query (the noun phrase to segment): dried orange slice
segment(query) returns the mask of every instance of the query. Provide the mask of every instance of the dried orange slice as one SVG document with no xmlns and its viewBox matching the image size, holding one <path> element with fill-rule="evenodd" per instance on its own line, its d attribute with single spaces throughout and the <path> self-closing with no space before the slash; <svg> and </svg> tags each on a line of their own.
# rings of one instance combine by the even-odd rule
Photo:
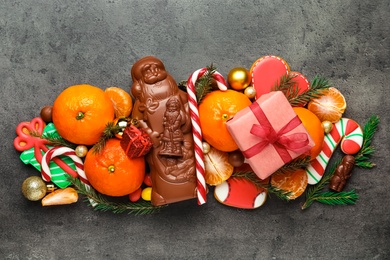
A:
<svg viewBox="0 0 390 260">
<path fill-rule="evenodd" d="M 324 90 L 322 97 L 317 98 L 311 100 L 308 104 L 308 109 L 314 113 L 321 121 L 329 121 L 335 123 L 340 120 L 346 108 L 346 102 L 344 97 L 339 90 L 333 87 Z"/>
<path fill-rule="evenodd" d="M 211 147 L 210 151 L 204 155 L 205 171 L 205 180 L 207 184 L 212 185 L 217 185 L 228 179 L 232 175 L 234 168 L 228 161 L 229 154 L 225 152 L 218 150 L 213 147 Z"/>
<path fill-rule="evenodd" d="M 287 197 L 291 200 L 296 198 L 303 194 L 305 190 L 308 183 L 308 177 L 306 172 L 303 168 L 298 170 L 289 172 L 278 172 L 274 173 L 271 177 L 271 185 L 275 187 L 284 191 L 290 192 L 290 195 Z"/>
<path fill-rule="evenodd" d="M 116 118 L 123 117 L 127 117 L 131 114 L 133 104 L 132 99 L 129 93 L 122 89 L 117 87 L 110 87 L 106 89 L 105 88 L 105 92 L 112 102 L 114 107 L 115 113 Z"/>
</svg>

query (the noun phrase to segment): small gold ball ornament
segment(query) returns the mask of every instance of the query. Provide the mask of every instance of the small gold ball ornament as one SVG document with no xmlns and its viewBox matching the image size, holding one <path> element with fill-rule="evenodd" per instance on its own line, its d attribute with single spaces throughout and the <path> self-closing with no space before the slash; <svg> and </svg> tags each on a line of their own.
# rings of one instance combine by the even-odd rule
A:
<svg viewBox="0 0 390 260">
<path fill-rule="evenodd" d="M 323 130 L 324 128 L 324 133 L 326 134 L 330 133 L 333 127 L 333 124 L 329 121 L 323 121 L 322 124 Z"/>
<path fill-rule="evenodd" d="M 202 145 L 202 150 L 204 154 L 205 154 L 209 153 L 211 148 L 209 144 L 207 142 L 203 142 Z"/>
<path fill-rule="evenodd" d="M 233 68 L 228 74 L 228 82 L 231 87 L 232 88 L 236 90 L 242 90 L 249 86 L 252 80 L 250 72 L 246 69 L 241 67 L 236 67 L 238 68 Z"/>
<path fill-rule="evenodd" d="M 254 87 L 252 86 L 247 87 L 244 91 L 244 94 L 250 99 L 252 99 L 256 97 L 256 91 Z"/>
<path fill-rule="evenodd" d="M 36 176 L 30 176 L 23 182 L 22 187 L 22 192 L 25 198 L 26 198 L 31 201 L 37 201 L 41 199 L 46 195 L 47 191 L 47 187 L 45 182 L 40 177 Z"/>
<path fill-rule="evenodd" d="M 88 152 L 88 148 L 84 145 L 79 145 L 75 148 L 75 152 L 77 156 L 81 158 L 86 156 L 87 152 Z"/>
</svg>

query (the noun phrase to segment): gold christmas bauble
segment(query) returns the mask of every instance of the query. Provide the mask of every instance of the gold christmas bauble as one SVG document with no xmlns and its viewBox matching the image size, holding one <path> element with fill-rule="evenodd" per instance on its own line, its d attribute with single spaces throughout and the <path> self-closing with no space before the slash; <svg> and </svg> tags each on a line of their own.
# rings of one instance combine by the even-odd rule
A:
<svg viewBox="0 0 390 260">
<path fill-rule="evenodd" d="M 329 121 L 323 121 L 322 124 L 323 130 L 324 128 L 324 133 L 327 134 L 330 132 L 331 132 L 332 128 L 333 128 L 333 124 Z"/>
<path fill-rule="evenodd" d="M 40 177 L 36 176 L 30 176 L 23 182 L 22 187 L 22 192 L 25 198 L 26 197 L 28 200 L 33 201 L 37 201 L 41 199 L 46 195 L 47 191 L 47 187 L 45 182 Z"/>
<path fill-rule="evenodd" d="M 228 82 L 231 87 L 232 88 L 236 90 L 242 90 L 249 86 L 251 82 L 251 76 L 250 72 L 246 69 L 241 67 L 236 67 L 238 68 L 233 68 L 228 74 Z"/>
<path fill-rule="evenodd" d="M 244 90 L 244 94 L 250 99 L 252 99 L 256 97 L 256 91 L 254 87 L 250 86 L 248 87 Z"/>
<path fill-rule="evenodd" d="M 86 156 L 87 152 L 88 152 L 88 148 L 84 145 L 79 145 L 75 148 L 75 152 L 77 156 L 81 158 Z"/>
</svg>

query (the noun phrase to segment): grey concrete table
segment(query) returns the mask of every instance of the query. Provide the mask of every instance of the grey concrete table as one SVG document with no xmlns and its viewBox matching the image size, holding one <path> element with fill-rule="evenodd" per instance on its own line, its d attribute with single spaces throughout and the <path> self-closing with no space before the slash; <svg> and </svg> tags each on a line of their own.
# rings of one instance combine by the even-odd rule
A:
<svg viewBox="0 0 390 260">
<path fill-rule="evenodd" d="M 0 5 L 0 80 L 1 95 L 0 116 L 1 153 L 0 204 L 0 259 L 390 259 L 389 132 L 390 35 L 390 5 L 388 1 L 303 1 L 190 1 L 186 0 L 146 1 L 99 0 L 95 1 L 2 1 Z M 364 124 L 372 114 L 381 116 L 380 126 L 374 140 L 376 169 L 370 170 L 356 168 L 347 188 L 356 189 L 360 198 L 355 206 L 327 206 L 316 203 L 303 212 L 300 208 L 304 197 L 288 203 L 272 198 L 261 208 L 251 211 L 227 207 L 217 202 L 209 192 L 207 204 L 198 207 L 195 200 L 172 204 L 158 214 L 145 216 L 117 215 L 110 212 L 96 212 L 81 201 L 68 206 L 42 208 L 39 203 L 33 203 L 22 197 L 20 185 L 27 176 L 40 174 L 30 166 L 23 164 L 12 144 L 17 124 L 38 116 L 41 108 L 52 103 L 56 96 L 68 86 L 85 82 L 102 88 L 113 86 L 129 89 L 132 82 L 128 72 L 137 59 L 147 55 L 155 55 L 163 60 L 168 70 L 177 81 L 185 80 L 194 70 L 213 63 L 224 76 L 234 67 L 242 66 L 248 69 L 257 58 L 269 54 L 278 55 L 288 61 L 292 69 L 301 72 L 310 79 L 317 75 L 323 75 L 345 94 L 348 106 L 345 116 Z"/>
</svg>

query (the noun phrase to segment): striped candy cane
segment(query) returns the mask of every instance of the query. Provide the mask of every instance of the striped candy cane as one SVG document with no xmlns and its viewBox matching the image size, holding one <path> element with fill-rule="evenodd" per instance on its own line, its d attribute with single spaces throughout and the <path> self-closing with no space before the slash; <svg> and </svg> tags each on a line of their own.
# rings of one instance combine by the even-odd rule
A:
<svg viewBox="0 0 390 260">
<path fill-rule="evenodd" d="M 314 184 L 318 183 L 321 179 L 324 173 L 328 163 L 333 153 L 337 147 L 340 142 L 340 147 L 343 153 L 351 155 L 355 154 L 361 149 L 363 142 L 363 133 L 361 127 L 354 120 L 345 118 L 341 118 L 338 122 L 333 125 L 331 132 L 325 135 L 324 140 L 322 151 L 320 153 L 315 159 L 311 161 L 310 165 L 307 167 L 306 171 L 308 175 L 308 184 Z"/>
<path fill-rule="evenodd" d="M 205 74 L 209 70 L 206 68 L 201 68 L 190 75 L 187 82 L 187 86 L 188 100 L 190 112 L 192 127 L 193 134 L 196 165 L 197 187 L 197 196 L 199 205 L 206 203 L 206 194 L 205 169 L 203 158 L 202 141 L 202 133 L 200 125 L 199 114 L 195 88 L 195 84 L 197 80 Z M 223 91 L 227 90 L 226 83 L 222 75 L 218 72 L 214 72 L 212 76 L 216 81 L 219 89 Z"/>
<path fill-rule="evenodd" d="M 80 180 L 84 183 L 88 190 L 89 188 L 90 190 L 90 186 L 87 178 L 84 171 L 84 166 L 82 160 L 78 157 L 73 149 L 66 147 L 62 147 L 58 146 L 50 149 L 46 152 L 42 158 L 41 167 L 41 172 L 43 180 L 47 181 L 47 182 L 51 180 L 52 177 L 49 166 L 50 161 L 54 158 L 61 155 L 63 156 L 67 156 L 72 159 L 73 162 L 76 167 L 76 171 Z M 97 204 L 92 199 L 88 199 L 93 207 Z"/>
</svg>

